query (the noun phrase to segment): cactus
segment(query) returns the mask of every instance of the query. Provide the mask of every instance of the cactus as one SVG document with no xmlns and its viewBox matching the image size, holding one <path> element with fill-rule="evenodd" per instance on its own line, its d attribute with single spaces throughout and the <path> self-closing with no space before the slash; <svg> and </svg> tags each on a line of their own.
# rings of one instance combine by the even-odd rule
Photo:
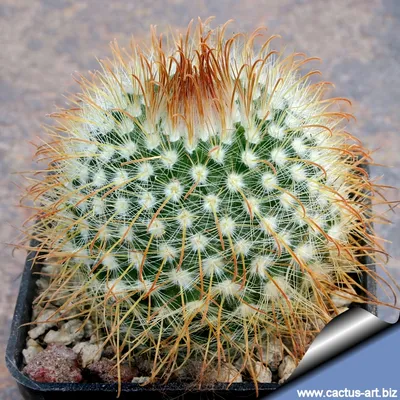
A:
<svg viewBox="0 0 400 400">
<path fill-rule="evenodd" d="M 363 271 L 376 278 L 361 261 L 363 255 L 376 259 L 379 248 L 370 223 L 377 219 L 370 212 L 370 203 L 379 192 L 362 167 L 369 159 L 369 152 L 344 129 L 351 116 L 340 108 L 344 98 L 325 98 L 326 82 L 311 83 L 315 70 L 303 75 L 299 71 L 309 60 L 301 54 L 288 54 L 272 50 L 273 36 L 256 47 L 260 30 L 249 36 L 238 34 L 228 38 L 225 25 L 215 30 L 200 22 L 195 29 L 180 37 L 169 36 L 168 44 L 153 31 L 151 45 L 146 51 L 137 46 L 130 53 L 113 44 L 113 59 L 101 62 L 102 70 L 81 81 L 82 93 L 73 98 L 74 105 L 53 115 L 60 122 L 51 134 L 53 139 L 39 148 L 38 157 L 49 162 L 41 178 L 35 177 L 26 197 L 34 200 L 35 219 L 26 236 L 39 242 L 32 248 L 42 254 L 42 261 L 52 266 L 51 283 L 37 301 L 44 307 L 57 303 L 61 315 L 70 309 L 83 320 L 96 321 L 96 331 L 104 346 L 112 344 L 116 353 L 116 364 L 141 356 L 151 362 L 150 382 L 171 379 L 191 360 L 200 361 L 199 381 L 204 381 L 208 367 L 221 368 L 222 363 L 233 363 L 256 381 L 255 363 L 268 360 L 268 345 L 276 342 L 298 361 L 317 332 L 317 319 L 326 323 L 339 311 L 333 296 L 361 303 L 374 300 L 359 284 L 356 275 Z"/>
</svg>

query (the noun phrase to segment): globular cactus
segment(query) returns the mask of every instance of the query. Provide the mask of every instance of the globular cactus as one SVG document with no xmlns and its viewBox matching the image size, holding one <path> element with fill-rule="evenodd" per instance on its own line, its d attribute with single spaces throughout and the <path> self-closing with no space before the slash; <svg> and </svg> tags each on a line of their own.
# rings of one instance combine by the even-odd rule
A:
<svg viewBox="0 0 400 400">
<path fill-rule="evenodd" d="M 58 304 L 61 312 L 72 307 L 83 321 L 91 318 L 104 345 L 113 344 L 117 363 L 141 356 L 151 361 L 150 381 L 170 379 L 192 359 L 202 364 L 198 379 L 204 381 L 208 367 L 219 368 L 227 361 L 257 381 L 254 362 L 268 360 L 268 343 L 277 342 L 298 361 L 317 331 L 318 319 L 326 323 L 338 310 L 333 296 L 361 303 L 371 300 L 359 284 L 356 275 L 369 269 L 361 262 L 364 255 L 374 257 L 378 248 L 371 224 L 370 202 L 378 192 L 362 166 L 369 160 L 369 154 L 344 128 L 351 115 L 341 111 L 342 98 L 324 98 L 326 82 L 311 82 L 312 71 L 302 76 L 299 71 L 309 60 L 301 54 L 286 55 L 270 49 L 273 37 L 257 45 L 261 29 L 249 36 L 238 34 L 226 38 L 226 25 L 213 31 L 200 22 L 192 34 L 169 38 L 168 45 L 153 32 L 151 46 L 145 50 L 135 47 L 128 53 L 113 45 L 113 60 L 102 62 L 102 71 L 94 74 L 92 80 L 82 79 L 83 93 L 75 97 L 75 105 L 54 115 L 61 121 L 52 133 L 53 140 L 39 148 L 38 155 L 49 163 L 42 178 L 35 178 L 28 194 L 37 212 L 27 237 L 37 239 L 46 263 L 54 266 L 50 286 L 38 300 L 42 306 Z"/>
</svg>

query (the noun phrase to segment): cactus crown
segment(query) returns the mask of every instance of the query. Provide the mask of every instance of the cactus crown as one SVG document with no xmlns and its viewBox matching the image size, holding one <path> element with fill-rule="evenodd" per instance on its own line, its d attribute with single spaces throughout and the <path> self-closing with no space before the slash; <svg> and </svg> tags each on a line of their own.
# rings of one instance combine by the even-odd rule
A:
<svg viewBox="0 0 400 400">
<path fill-rule="evenodd" d="M 367 269 L 361 262 L 361 255 L 374 256 L 376 247 L 369 216 L 369 203 L 376 190 L 361 167 L 368 157 L 366 150 L 343 129 L 350 116 L 339 108 L 342 98 L 324 99 L 325 82 L 311 83 L 309 78 L 315 71 L 302 76 L 298 71 L 308 60 L 301 54 L 284 55 L 271 49 L 272 37 L 258 47 L 254 44 L 261 30 L 249 36 L 238 34 L 225 39 L 226 25 L 214 31 L 200 22 L 193 33 L 169 38 L 169 47 L 153 31 L 151 47 L 145 51 L 136 46 L 129 54 L 113 46 L 113 60 L 102 62 L 102 71 L 93 75 L 93 80 L 82 79 L 83 93 L 76 97 L 76 107 L 55 114 L 61 123 L 53 133 L 53 141 L 40 147 L 38 154 L 50 161 L 45 175 L 30 187 L 29 196 L 34 199 L 38 219 L 27 235 L 40 241 L 36 249 L 45 250 L 46 263 L 55 267 L 51 285 L 38 300 L 44 305 L 58 302 L 60 309 L 74 308 L 79 316 L 95 319 L 100 339 L 115 346 L 118 362 L 142 354 L 152 361 L 151 379 L 168 378 L 191 358 L 202 360 L 204 369 L 210 364 L 237 360 L 254 375 L 251 362 L 264 359 L 263 345 L 274 337 L 298 360 L 303 355 L 317 317 L 327 322 L 337 310 L 330 297 L 337 291 L 351 294 L 356 283 L 352 274 Z M 368 294 L 362 293 L 354 297 L 355 301 L 365 302 Z"/>
</svg>

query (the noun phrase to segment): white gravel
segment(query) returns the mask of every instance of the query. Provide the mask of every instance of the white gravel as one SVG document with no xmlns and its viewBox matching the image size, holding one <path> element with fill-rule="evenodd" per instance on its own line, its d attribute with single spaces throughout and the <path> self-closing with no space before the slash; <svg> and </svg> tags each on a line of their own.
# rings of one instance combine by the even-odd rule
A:
<svg viewBox="0 0 400 400">
<path fill-rule="evenodd" d="M 57 325 L 57 321 L 55 321 L 59 318 L 59 314 L 55 313 L 55 309 L 46 309 L 40 314 L 36 321 L 38 325 L 34 328 L 28 331 L 28 334 L 31 339 L 36 339 L 43 334 L 49 329 Z"/>
<path fill-rule="evenodd" d="M 216 378 L 217 382 L 232 383 L 239 383 L 243 381 L 241 375 L 237 369 L 231 364 L 226 363 L 221 366 L 219 373 Z"/>
<path fill-rule="evenodd" d="M 27 344 L 25 349 L 23 349 L 22 353 L 24 357 L 25 363 L 28 364 L 36 355 L 40 353 L 43 349 L 36 341 L 32 339 L 27 339 Z"/>
<path fill-rule="evenodd" d="M 338 290 L 333 294 L 331 296 L 332 301 L 334 305 L 338 308 L 347 307 L 357 298 L 354 296 L 356 293 L 354 289 L 346 289 L 346 291 Z M 347 292 L 351 292 L 353 294 L 351 294 Z"/>
<path fill-rule="evenodd" d="M 102 353 L 102 346 L 98 344 L 92 344 L 89 342 L 80 342 L 74 346 L 72 350 L 80 357 L 81 363 L 84 368 L 93 362 L 100 360 Z"/>
<path fill-rule="evenodd" d="M 262 383 L 271 383 L 272 381 L 272 374 L 271 370 L 267 367 L 266 367 L 262 362 L 258 361 L 254 363 L 254 368 L 257 378 L 257 382 Z"/>
<path fill-rule="evenodd" d="M 279 384 L 281 384 L 287 380 L 291 375 L 295 369 L 296 365 L 293 359 L 289 356 L 285 356 L 282 362 L 279 367 L 278 372 L 279 378 L 280 376 Z"/>
<path fill-rule="evenodd" d="M 74 319 L 62 324 L 60 330 L 52 330 L 48 331 L 44 338 L 44 342 L 48 344 L 59 344 L 68 345 L 80 341 L 84 336 L 84 330 L 82 326 L 82 320 Z"/>
<path fill-rule="evenodd" d="M 277 370 L 283 358 L 283 349 L 281 344 L 279 340 L 275 338 L 270 338 L 267 343 L 263 346 L 262 353 L 263 360 L 268 367 L 273 371 Z"/>
</svg>

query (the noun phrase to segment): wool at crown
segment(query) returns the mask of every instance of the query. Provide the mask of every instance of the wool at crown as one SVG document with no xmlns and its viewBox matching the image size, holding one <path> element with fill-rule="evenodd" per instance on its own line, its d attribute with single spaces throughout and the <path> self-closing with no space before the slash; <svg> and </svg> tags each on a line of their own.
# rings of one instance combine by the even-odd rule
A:
<svg viewBox="0 0 400 400">
<path fill-rule="evenodd" d="M 354 288 L 359 286 L 353 274 L 367 269 L 360 260 L 366 254 L 376 261 L 379 248 L 370 223 L 377 222 L 369 207 L 378 190 L 361 167 L 369 160 L 369 153 L 344 129 L 350 115 L 341 110 L 342 98 L 325 98 L 326 82 L 310 83 L 312 73 L 300 72 L 308 60 L 302 54 L 285 54 L 272 48 L 274 36 L 255 45 L 260 33 L 227 35 L 227 24 L 214 30 L 200 22 L 183 36 L 168 36 L 168 45 L 153 32 L 150 48 L 127 51 L 113 45 L 113 60 L 104 61 L 91 79 L 81 79 L 82 93 L 73 99 L 74 106 L 55 115 L 59 121 L 50 141 L 39 148 L 38 156 L 50 161 L 45 174 L 34 180 L 27 196 L 34 200 L 37 220 L 26 235 L 39 241 L 38 249 L 45 252 L 45 261 L 56 268 L 49 287 L 38 300 L 45 307 L 56 302 L 63 311 L 73 306 L 81 317 L 95 320 L 103 345 L 112 344 L 120 362 L 140 356 L 148 358 L 152 366 L 150 381 L 169 378 L 190 359 L 203 360 L 203 370 L 226 362 L 235 363 L 256 382 L 255 361 L 267 361 L 269 343 L 277 340 L 298 361 L 303 355 L 309 342 L 317 334 L 316 319 L 328 322 L 338 310 L 331 296 L 350 293 L 354 302 L 368 302 L 368 293 L 355 294 Z"/>
</svg>

